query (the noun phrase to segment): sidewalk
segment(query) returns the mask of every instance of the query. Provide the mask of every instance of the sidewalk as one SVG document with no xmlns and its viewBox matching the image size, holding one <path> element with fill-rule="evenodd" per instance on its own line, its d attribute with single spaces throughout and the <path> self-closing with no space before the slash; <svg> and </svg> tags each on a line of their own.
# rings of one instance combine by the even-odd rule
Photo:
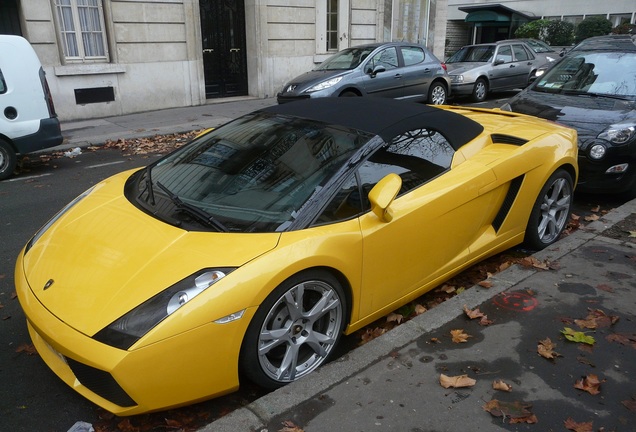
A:
<svg viewBox="0 0 636 432">
<path fill-rule="evenodd" d="M 76 121 L 62 122 L 63 144 L 54 150 L 65 150 L 71 148 L 102 144 L 108 140 L 127 139 L 186 132 L 205 128 L 216 127 L 240 116 L 259 109 L 276 104 L 276 98 L 262 99 L 247 97 L 220 100 L 201 106 L 177 108 L 96 119 Z"/>
<path fill-rule="evenodd" d="M 548 431 L 566 431 L 565 422 L 571 419 L 576 423 L 593 422 L 592 430 L 633 431 L 636 426 L 636 338 L 636 240 L 622 229 L 623 220 L 636 218 L 636 200 L 632 200 L 533 257 L 552 264 L 552 270 L 527 269 L 514 266 L 492 277 L 493 286 L 487 289 L 476 286 L 323 367 L 306 378 L 267 395 L 203 428 L 203 432 L 268 431 L 310 432 L 359 431 L 441 432 L 517 430 Z M 586 318 L 596 308 L 619 319 L 614 325 L 593 330 L 579 328 L 573 320 Z M 503 402 L 524 406 L 536 419 L 537 424 L 510 424 L 510 415 Z M 445 389 L 439 383 L 440 374 L 451 376 L 467 375 L 477 381 L 473 387 Z M 566 327 L 594 336 L 595 346 L 567 341 L 560 332 Z M 574 388 L 575 382 L 595 373 L 601 382 L 599 395 Z M 553 350 L 561 355 L 552 360 L 539 356 L 537 344 L 547 338 L 557 345 Z M 471 309 L 478 308 L 494 323 L 483 327 L 463 313 L 464 304 Z M 494 399 L 499 401 L 507 415 L 496 417 L 483 409 L 484 405 Z M 471 336 L 466 343 L 452 343 L 450 333 L 452 329 L 462 329 Z M 499 379 L 512 386 L 512 392 L 493 390 L 492 382 Z"/>
</svg>

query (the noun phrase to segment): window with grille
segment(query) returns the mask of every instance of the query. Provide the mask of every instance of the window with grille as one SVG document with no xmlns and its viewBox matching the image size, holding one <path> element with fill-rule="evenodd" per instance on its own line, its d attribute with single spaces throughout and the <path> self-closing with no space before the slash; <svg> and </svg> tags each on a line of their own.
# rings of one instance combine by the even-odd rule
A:
<svg viewBox="0 0 636 432">
<path fill-rule="evenodd" d="M 68 62 L 102 61 L 108 60 L 102 3 L 102 0 L 55 0 L 58 28 L 65 58 Z"/>
<path fill-rule="evenodd" d="M 338 0 L 327 0 L 327 28 L 326 32 L 327 40 L 327 51 L 338 50 Z"/>
</svg>

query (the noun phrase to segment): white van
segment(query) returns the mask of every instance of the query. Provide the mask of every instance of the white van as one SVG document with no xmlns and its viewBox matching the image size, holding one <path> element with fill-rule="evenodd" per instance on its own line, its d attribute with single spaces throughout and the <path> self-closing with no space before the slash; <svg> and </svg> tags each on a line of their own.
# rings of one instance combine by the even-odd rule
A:
<svg viewBox="0 0 636 432">
<path fill-rule="evenodd" d="M 0 181 L 12 175 L 16 165 L 17 155 L 24 154 L 61 144 L 63 140 L 59 121 L 56 114 L 44 71 L 34 50 L 27 40 L 19 36 L 7 35 L 0 35 Z"/>
</svg>

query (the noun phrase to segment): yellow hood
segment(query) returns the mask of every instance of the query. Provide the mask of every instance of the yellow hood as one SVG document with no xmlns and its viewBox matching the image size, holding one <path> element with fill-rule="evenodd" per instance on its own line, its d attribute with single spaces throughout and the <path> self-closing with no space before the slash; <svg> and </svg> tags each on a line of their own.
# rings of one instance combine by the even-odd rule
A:
<svg viewBox="0 0 636 432">
<path fill-rule="evenodd" d="M 280 233 L 252 234 L 189 232 L 162 222 L 137 209 L 123 195 L 124 184 L 130 172 L 113 177 L 101 183 L 85 198 L 69 210 L 44 233 L 26 254 L 23 261 L 24 271 L 31 289 L 42 304 L 54 315 L 82 333 L 92 335 L 144 301 L 202 268 L 237 267 L 276 247 Z"/>
</svg>

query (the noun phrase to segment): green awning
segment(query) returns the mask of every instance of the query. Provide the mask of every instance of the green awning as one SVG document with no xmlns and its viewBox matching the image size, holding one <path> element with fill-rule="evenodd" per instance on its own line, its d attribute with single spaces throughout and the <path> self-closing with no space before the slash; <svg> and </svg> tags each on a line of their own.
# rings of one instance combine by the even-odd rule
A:
<svg viewBox="0 0 636 432">
<path fill-rule="evenodd" d="M 511 22 L 511 16 L 489 10 L 479 10 L 468 13 L 465 19 L 465 22 L 472 22 L 476 23 L 483 22 L 494 22 L 507 23 Z"/>
</svg>

